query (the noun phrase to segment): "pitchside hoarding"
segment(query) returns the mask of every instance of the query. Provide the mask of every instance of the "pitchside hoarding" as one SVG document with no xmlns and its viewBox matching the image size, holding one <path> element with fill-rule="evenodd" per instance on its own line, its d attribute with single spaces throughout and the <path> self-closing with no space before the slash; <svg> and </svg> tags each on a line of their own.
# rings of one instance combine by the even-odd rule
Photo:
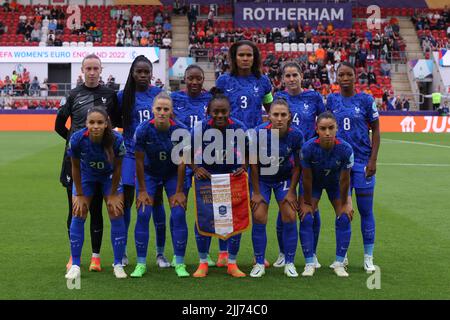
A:
<svg viewBox="0 0 450 320">
<path fill-rule="evenodd" d="M 324 4 L 320 3 L 309 4 L 293 3 L 271 3 L 267 4 L 253 3 L 236 3 L 235 8 L 234 19 L 235 27 L 240 27 L 244 28 L 248 27 L 261 28 L 287 27 L 290 22 L 297 24 L 300 20 L 304 26 L 307 21 L 313 28 L 320 22 L 324 23 L 325 28 L 330 21 L 335 28 L 352 28 L 352 5 L 348 3 L 339 4 L 331 3 Z"/>
</svg>

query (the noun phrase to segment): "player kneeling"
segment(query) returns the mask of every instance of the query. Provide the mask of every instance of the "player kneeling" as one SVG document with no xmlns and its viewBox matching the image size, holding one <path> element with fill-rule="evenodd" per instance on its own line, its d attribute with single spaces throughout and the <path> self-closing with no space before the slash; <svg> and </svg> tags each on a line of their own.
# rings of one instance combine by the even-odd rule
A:
<svg viewBox="0 0 450 320">
<path fill-rule="evenodd" d="M 122 159 L 126 152 L 122 136 L 112 130 L 110 121 L 106 112 L 103 107 L 95 107 L 88 111 L 86 123 L 87 128 L 75 132 L 71 137 L 68 152 L 72 162 L 72 172 L 74 184 L 73 189 L 73 217 L 70 228 L 70 234 L 72 265 L 66 274 L 66 278 L 72 280 L 81 276 L 80 260 L 84 238 L 84 225 L 89 207 L 97 184 L 101 186 L 102 193 L 106 202 L 111 223 L 111 238 L 114 255 L 114 273 L 117 279 L 127 277 L 122 265 L 122 259 L 124 254 L 126 234 L 123 213 L 123 195 L 120 180 Z"/>
<path fill-rule="evenodd" d="M 315 270 L 314 255 L 313 213 L 317 210 L 323 189 L 325 189 L 336 213 L 335 229 L 336 235 L 336 260 L 334 264 L 334 272 L 340 277 L 348 277 L 344 262 L 351 236 L 351 223 L 353 211 L 349 194 L 350 180 L 350 171 L 353 165 L 353 150 L 347 142 L 336 138 L 337 124 L 335 117 L 331 112 L 324 112 L 317 118 L 317 133 L 320 138 L 313 138 L 305 143 L 301 152 L 301 162 L 303 173 L 304 202 L 300 206 L 300 238 L 306 264 L 303 276 L 313 276 Z"/>
</svg>

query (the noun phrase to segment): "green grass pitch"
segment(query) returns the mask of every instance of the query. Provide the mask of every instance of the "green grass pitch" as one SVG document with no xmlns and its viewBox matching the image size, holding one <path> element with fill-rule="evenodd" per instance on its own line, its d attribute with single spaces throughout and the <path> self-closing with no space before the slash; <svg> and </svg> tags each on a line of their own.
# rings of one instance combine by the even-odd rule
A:
<svg viewBox="0 0 450 320">
<path fill-rule="evenodd" d="M 157 270 L 154 255 L 155 249 L 154 230 L 152 222 L 147 275 L 141 279 L 115 280 L 112 271 L 112 251 L 109 239 L 109 222 L 104 211 L 105 225 L 102 250 L 103 272 L 89 273 L 87 267 L 91 252 L 89 232 L 87 227 L 82 260 L 81 290 L 68 290 L 64 274 L 69 251 L 66 227 L 67 208 L 65 191 L 58 180 L 64 142 L 54 133 L 32 132 L 1 132 L 0 140 L 0 299 L 235 299 L 450 299 L 450 205 L 450 135 L 416 134 L 383 134 L 378 166 L 375 202 L 376 233 L 375 262 L 381 269 L 381 289 L 369 290 L 366 285 L 368 276 L 362 268 L 363 249 L 362 245 L 359 214 L 355 212 L 349 256 L 349 279 L 338 279 L 328 266 L 334 260 L 335 244 L 333 212 L 325 197 L 321 204 L 322 227 L 318 249 L 318 257 L 322 265 L 313 278 L 289 279 L 283 275 L 283 270 L 270 267 L 262 279 L 234 279 L 227 275 L 225 269 L 211 268 L 209 276 L 204 279 L 187 278 L 179 280 L 172 269 Z M 189 237 L 186 260 L 189 272 L 194 273 L 198 259 L 193 233 L 194 216 L 191 204 L 188 211 Z M 243 235 L 238 261 L 241 269 L 247 273 L 251 270 L 252 260 L 251 231 Z M 275 230 L 276 208 L 272 203 L 268 228 L 268 246 L 266 256 L 272 263 L 278 255 Z M 129 233 L 129 252 L 131 265 L 126 268 L 128 275 L 133 269 L 136 260 L 133 231 L 136 214 L 134 210 Z M 304 260 L 299 245 L 295 262 L 299 271 L 303 270 Z M 173 254 L 168 232 L 165 255 L 170 258 Z M 217 257 L 218 243 L 214 238 L 210 249 L 213 257 Z"/>
</svg>

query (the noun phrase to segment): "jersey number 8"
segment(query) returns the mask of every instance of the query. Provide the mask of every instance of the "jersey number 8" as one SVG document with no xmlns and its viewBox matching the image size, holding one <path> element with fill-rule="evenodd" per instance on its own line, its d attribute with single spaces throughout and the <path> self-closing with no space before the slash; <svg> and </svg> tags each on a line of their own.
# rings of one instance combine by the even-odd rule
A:
<svg viewBox="0 0 450 320">
<path fill-rule="evenodd" d="M 351 129 L 350 122 L 350 118 L 344 118 L 343 123 L 344 130 L 349 131 Z"/>
</svg>

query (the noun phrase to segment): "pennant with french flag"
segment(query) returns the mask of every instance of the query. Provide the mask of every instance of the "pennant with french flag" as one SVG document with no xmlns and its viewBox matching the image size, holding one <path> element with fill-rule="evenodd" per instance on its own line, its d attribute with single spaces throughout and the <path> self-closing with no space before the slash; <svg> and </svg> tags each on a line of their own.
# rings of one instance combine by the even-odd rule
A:
<svg viewBox="0 0 450 320">
<path fill-rule="evenodd" d="M 211 179 L 197 180 L 194 176 L 193 180 L 195 195 L 196 223 L 200 235 L 216 237 L 226 240 L 230 237 L 243 232 L 250 227 L 250 201 L 247 172 L 237 176 L 230 174 L 215 174 L 211 175 Z"/>
</svg>

